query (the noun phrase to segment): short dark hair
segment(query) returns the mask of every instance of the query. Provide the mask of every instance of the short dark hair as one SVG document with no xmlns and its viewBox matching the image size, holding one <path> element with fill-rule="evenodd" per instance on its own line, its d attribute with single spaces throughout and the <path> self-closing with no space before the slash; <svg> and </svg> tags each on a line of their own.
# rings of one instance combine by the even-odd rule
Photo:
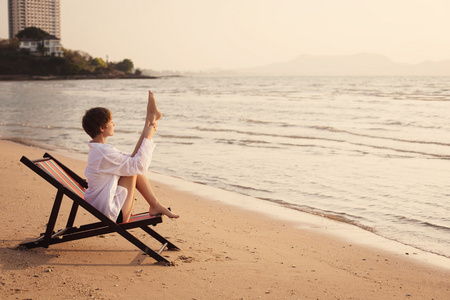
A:
<svg viewBox="0 0 450 300">
<path fill-rule="evenodd" d="M 91 138 L 95 138 L 99 134 L 101 133 L 100 128 L 105 128 L 107 124 L 112 118 L 112 114 L 110 110 L 106 108 L 100 107 L 96 107 L 90 109 L 86 111 L 82 119 L 82 125 L 84 130 Z"/>
</svg>

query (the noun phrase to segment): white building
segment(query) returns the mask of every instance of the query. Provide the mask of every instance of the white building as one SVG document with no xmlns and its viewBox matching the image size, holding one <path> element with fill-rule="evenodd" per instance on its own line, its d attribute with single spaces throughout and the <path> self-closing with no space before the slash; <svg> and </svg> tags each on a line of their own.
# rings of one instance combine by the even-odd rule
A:
<svg viewBox="0 0 450 300">
<path fill-rule="evenodd" d="M 12 39 L 22 30 L 29 27 L 36 27 L 41 29 L 58 38 L 61 38 L 60 25 L 60 0 L 8 0 L 9 31 L 9 38 Z"/>
<path fill-rule="evenodd" d="M 41 49 L 43 50 L 42 53 L 46 56 L 50 56 L 54 55 L 55 56 L 62 57 L 63 55 L 62 47 L 58 38 L 52 35 L 50 35 L 45 37 L 41 40 L 30 39 L 26 38 L 20 40 L 19 49 L 26 49 L 30 51 L 30 53 L 39 54 L 41 53 Z"/>
<path fill-rule="evenodd" d="M 44 55 L 53 55 L 62 57 L 63 55 L 62 46 L 60 43 L 60 39 L 52 35 L 48 36 L 46 36 L 42 41 L 44 44 L 44 48 L 45 50 Z"/>
</svg>

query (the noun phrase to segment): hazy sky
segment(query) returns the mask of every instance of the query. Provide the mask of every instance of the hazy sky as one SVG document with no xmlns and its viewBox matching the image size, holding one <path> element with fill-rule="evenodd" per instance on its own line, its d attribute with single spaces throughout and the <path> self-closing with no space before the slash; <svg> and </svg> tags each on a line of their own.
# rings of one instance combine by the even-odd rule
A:
<svg viewBox="0 0 450 300">
<path fill-rule="evenodd" d="M 341 55 L 367 52 L 383 54 L 397 62 L 415 63 L 425 60 L 439 60 L 450 59 L 450 1 L 446 0 L 249 0 L 61 0 L 61 21 L 62 43 L 65 48 L 85 51 L 93 56 L 114 61 L 130 58 L 137 67 L 158 70 L 202 70 L 212 68 L 224 68 L 249 67 L 290 60 L 301 54 L 324 55 Z M 0 0 L 0 38 L 8 38 L 7 0 Z"/>
</svg>

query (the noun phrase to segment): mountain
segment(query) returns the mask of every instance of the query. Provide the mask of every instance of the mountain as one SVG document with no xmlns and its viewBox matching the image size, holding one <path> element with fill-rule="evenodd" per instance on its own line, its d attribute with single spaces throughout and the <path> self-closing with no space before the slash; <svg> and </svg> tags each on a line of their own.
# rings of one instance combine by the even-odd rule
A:
<svg viewBox="0 0 450 300">
<path fill-rule="evenodd" d="M 360 53 L 360 54 L 336 56 L 323 56 L 301 55 L 293 60 L 285 62 L 275 63 L 259 67 L 235 70 L 232 71 L 237 74 L 248 75 L 287 76 L 450 76 L 450 60 L 438 61 L 427 61 L 417 64 L 395 63 L 384 55 L 367 53 Z"/>
</svg>

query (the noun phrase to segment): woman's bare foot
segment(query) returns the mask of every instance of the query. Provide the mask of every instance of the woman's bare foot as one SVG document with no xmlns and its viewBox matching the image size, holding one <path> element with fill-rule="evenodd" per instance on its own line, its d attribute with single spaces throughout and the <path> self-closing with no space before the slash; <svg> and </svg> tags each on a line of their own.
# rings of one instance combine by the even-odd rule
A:
<svg viewBox="0 0 450 300">
<path fill-rule="evenodd" d="M 150 89 L 149 92 L 147 109 L 147 119 L 152 123 L 155 121 L 159 120 L 162 116 L 162 114 L 157 107 L 155 98 L 153 93 Z"/>
<path fill-rule="evenodd" d="M 179 215 L 173 213 L 167 208 L 162 205 L 163 204 L 158 203 L 157 205 L 151 206 L 150 205 L 149 214 L 152 216 L 158 215 L 160 214 L 168 216 L 170 218 L 179 218 Z"/>
</svg>

